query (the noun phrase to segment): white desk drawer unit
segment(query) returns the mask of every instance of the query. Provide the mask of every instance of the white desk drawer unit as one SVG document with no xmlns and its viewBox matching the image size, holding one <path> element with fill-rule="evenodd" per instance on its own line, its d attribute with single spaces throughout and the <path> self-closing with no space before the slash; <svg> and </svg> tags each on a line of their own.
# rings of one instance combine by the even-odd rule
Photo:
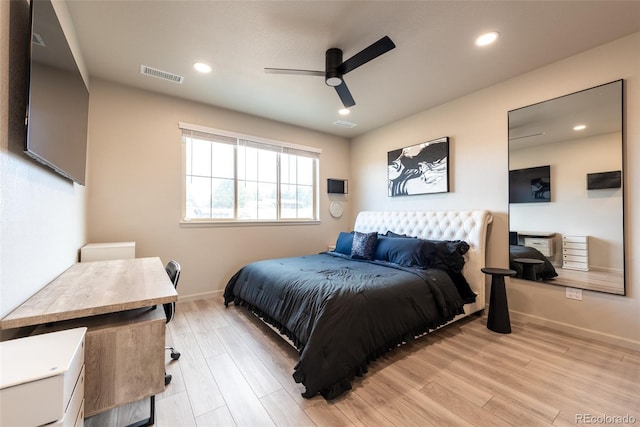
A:
<svg viewBox="0 0 640 427">
<path fill-rule="evenodd" d="M 563 240 L 563 268 L 568 269 L 587 271 L 589 270 L 588 247 L 588 236 L 567 235 L 563 235 L 562 242 Z"/>
<path fill-rule="evenodd" d="M 550 257 L 554 255 L 553 246 L 553 237 L 525 237 L 524 241 L 524 245 L 530 247 L 534 248 L 541 252 L 545 257 Z"/>
<path fill-rule="evenodd" d="M 70 427 L 83 426 L 84 420 L 83 408 L 84 400 L 84 344 L 86 328 L 78 328 L 0 342 L 0 426 L 38 426 L 45 425 Z"/>
</svg>

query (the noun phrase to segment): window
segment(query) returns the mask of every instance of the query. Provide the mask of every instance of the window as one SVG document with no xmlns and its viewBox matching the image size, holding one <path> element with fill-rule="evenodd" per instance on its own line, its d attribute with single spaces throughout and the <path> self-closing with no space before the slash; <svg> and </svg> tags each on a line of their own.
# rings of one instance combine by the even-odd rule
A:
<svg viewBox="0 0 640 427">
<path fill-rule="evenodd" d="M 180 123 L 184 148 L 184 180 L 183 219 L 188 222 L 235 221 L 239 222 L 274 221 L 316 221 L 318 216 L 318 166 L 320 150 L 306 147 L 182 123 Z"/>
</svg>

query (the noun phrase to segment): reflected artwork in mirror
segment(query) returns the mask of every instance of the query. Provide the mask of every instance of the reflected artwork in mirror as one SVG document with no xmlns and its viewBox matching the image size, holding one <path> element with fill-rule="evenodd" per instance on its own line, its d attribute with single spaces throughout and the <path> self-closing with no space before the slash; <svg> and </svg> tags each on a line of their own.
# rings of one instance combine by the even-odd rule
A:
<svg viewBox="0 0 640 427">
<path fill-rule="evenodd" d="M 516 278 L 621 295 L 625 295 L 625 277 L 623 201 L 623 79 L 508 112 L 509 162 L 510 177 L 519 176 L 518 180 L 510 179 L 509 227 L 510 231 L 510 268 L 517 272 Z M 548 168 L 548 200 L 541 204 L 535 197 L 539 177 L 522 176 L 522 171 L 534 170 L 539 171 Z M 528 193 L 514 201 L 514 194 L 523 189 Z"/>
</svg>

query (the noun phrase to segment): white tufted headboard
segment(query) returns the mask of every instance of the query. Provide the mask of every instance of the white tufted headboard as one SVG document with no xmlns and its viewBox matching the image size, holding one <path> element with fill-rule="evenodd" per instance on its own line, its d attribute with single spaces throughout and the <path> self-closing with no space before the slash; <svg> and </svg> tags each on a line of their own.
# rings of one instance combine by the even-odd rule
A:
<svg viewBox="0 0 640 427">
<path fill-rule="evenodd" d="M 485 276 L 480 269 L 485 266 L 487 228 L 492 219 L 490 212 L 486 210 L 462 210 L 460 211 L 363 211 L 358 214 L 354 227 L 354 231 L 385 233 L 389 231 L 425 239 L 438 240 L 464 240 L 470 245 L 470 249 L 465 256 L 465 266 L 463 270 L 463 274 L 477 295 L 476 303 L 465 305 L 465 313 L 469 314 L 485 308 Z"/>
</svg>

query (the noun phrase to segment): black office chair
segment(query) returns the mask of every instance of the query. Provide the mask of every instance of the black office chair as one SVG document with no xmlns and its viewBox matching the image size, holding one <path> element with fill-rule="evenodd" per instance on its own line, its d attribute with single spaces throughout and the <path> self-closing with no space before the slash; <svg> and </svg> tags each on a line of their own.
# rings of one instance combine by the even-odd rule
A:
<svg viewBox="0 0 640 427">
<path fill-rule="evenodd" d="M 179 279 L 181 270 L 180 264 L 176 260 L 171 260 L 166 265 L 165 269 L 171 281 L 176 289 L 178 284 Z M 168 323 L 173 319 L 175 311 L 175 302 L 170 302 L 172 303 L 162 304 L 166 315 L 166 323 Z M 164 349 L 171 351 L 171 356 L 172 360 L 178 360 L 181 354 L 174 349 L 175 348 L 171 346 Z M 172 376 L 165 373 L 165 385 L 167 385 L 171 382 Z"/>
</svg>

